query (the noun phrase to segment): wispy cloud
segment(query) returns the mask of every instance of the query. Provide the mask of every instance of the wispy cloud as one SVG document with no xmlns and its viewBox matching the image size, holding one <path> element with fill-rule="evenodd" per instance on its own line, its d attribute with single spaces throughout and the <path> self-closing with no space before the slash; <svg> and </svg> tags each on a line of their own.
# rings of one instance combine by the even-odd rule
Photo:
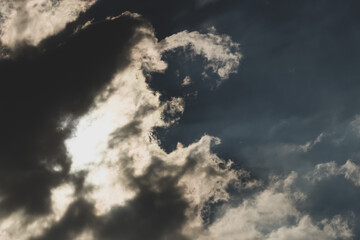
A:
<svg viewBox="0 0 360 240">
<path fill-rule="evenodd" d="M 315 169 L 309 178 L 315 181 L 320 181 L 327 178 L 334 176 L 343 176 L 347 179 L 351 181 L 356 186 L 360 186 L 360 166 L 356 164 L 352 161 L 351 160 L 347 160 L 344 164 L 339 166 L 336 162 L 333 161 L 316 165 Z"/>
</svg>

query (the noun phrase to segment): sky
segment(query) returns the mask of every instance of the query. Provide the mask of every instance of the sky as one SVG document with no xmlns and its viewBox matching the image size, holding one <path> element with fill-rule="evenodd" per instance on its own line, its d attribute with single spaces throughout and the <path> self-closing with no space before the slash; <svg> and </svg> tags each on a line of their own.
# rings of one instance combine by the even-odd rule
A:
<svg viewBox="0 0 360 240">
<path fill-rule="evenodd" d="M 360 97 L 360 25 L 358 1 L 232 0 L 184 0 L 180 1 L 158 0 L 0 0 L 0 130 L 0 240 L 266 240 L 360 240 Z"/>
</svg>

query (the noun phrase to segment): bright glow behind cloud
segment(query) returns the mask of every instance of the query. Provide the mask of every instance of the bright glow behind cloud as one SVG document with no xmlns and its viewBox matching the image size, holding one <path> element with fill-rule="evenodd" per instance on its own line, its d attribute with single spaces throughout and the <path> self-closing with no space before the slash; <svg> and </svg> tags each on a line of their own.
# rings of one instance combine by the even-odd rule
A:
<svg viewBox="0 0 360 240">
<path fill-rule="evenodd" d="M 52 213 L 32 222 L 26 220 L 26 214 L 20 211 L 12 215 L 0 224 L 0 230 L 5 233 L 13 233 L 8 239 L 25 239 L 42 234 L 62 218 L 71 204 L 79 197 L 94 204 L 96 218 L 103 220 L 117 209 L 128 207 L 138 215 L 138 210 L 132 210 L 128 203 L 140 196 L 144 188 L 155 196 L 169 186 L 183 195 L 175 197 L 177 201 L 185 201 L 184 213 L 186 222 L 179 224 L 177 231 L 190 239 L 230 240 L 239 238 L 251 240 L 264 239 L 310 239 L 314 236 L 318 239 L 350 238 L 352 234 L 347 222 L 339 216 L 316 223 L 307 215 L 300 212 L 295 204 L 304 200 L 306 195 L 291 188 L 298 174 L 293 173 L 284 179 L 274 178 L 267 187 L 257 192 L 254 196 L 247 198 L 237 207 L 225 206 L 224 211 L 207 230 L 204 226 L 204 220 L 209 204 L 230 201 L 230 196 L 227 190 L 229 184 L 239 189 L 245 189 L 263 186 L 259 181 L 251 180 L 248 171 L 233 169 L 231 161 L 225 161 L 210 151 L 212 145 L 221 143 L 218 138 L 206 135 L 188 146 L 183 146 L 180 142 L 174 151 L 170 153 L 164 151 L 152 133 L 154 127 L 167 127 L 174 123 L 184 111 L 184 98 L 173 98 L 167 101 L 160 101 L 160 93 L 155 93 L 147 86 L 147 74 L 153 72 L 164 72 L 168 66 L 161 58 L 165 52 L 181 49 L 192 55 L 201 55 L 207 60 L 206 71 L 212 71 L 220 77 L 219 84 L 237 70 L 242 56 L 239 51 L 239 45 L 233 42 L 229 36 L 216 34 L 215 31 L 205 34 L 184 31 L 170 36 L 159 42 L 155 36 L 154 29 L 147 27 L 138 27 L 135 32 L 134 39 L 140 40 L 131 50 L 129 67 L 116 74 L 109 85 L 95 100 L 93 108 L 84 116 L 80 118 L 71 138 L 66 141 L 67 152 L 72 159 L 70 175 L 74 176 L 80 172 L 85 174 L 84 188 L 87 190 L 76 196 L 75 187 L 66 183 L 51 191 Z M 36 32 L 34 36 L 28 35 L 25 30 L 4 38 L 10 46 L 18 41 L 29 41 L 34 45 L 44 37 L 55 32 Z M 81 240 L 96 239 L 96 229 L 86 229 L 75 238 Z M 150 211 L 150 215 L 163 205 L 167 206 L 169 199 L 160 199 Z M 307 149 L 320 142 L 320 138 L 303 147 Z M 128 16 L 139 18 L 138 14 L 124 13 Z M 164 118 L 164 114 L 174 117 L 169 121 Z M 76 3 L 73 1 L 65 0 L 61 3 Z M 61 22 L 51 26 L 63 26 Z M 146 204 L 154 199 L 146 199 Z M 11 26 L 12 20 L 6 20 Z M 86 5 L 79 5 L 80 10 Z M 67 124 L 65 120 L 62 127 Z"/>
<path fill-rule="evenodd" d="M 213 32 L 208 34 L 182 32 L 169 37 L 159 43 L 156 38 L 152 29 L 138 29 L 136 37 L 142 36 L 142 40 L 132 49 L 131 64 L 125 71 L 118 73 L 109 87 L 116 90 L 112 92 L 106 91 L 101 95 L 108 95 L 104 102 L 100 95 L 93 110 L 80 120 L 73 137 L 67 141 L 67 148 L 73 159 L 72 173 L 83 170 L 88 172 L 86 184 L 95 188 L 87 196 L 94 201 L 98 216 L 106 214 L 115 207 L 124 205 L 138 194 L 138 189 L 130 187 L 132 179 L 149 173 L 149 167 L 156 168 L 154 172 L 150 171 L 151 187 L 155 191 L 161 191 L 161 187 L 157 185 L 157 180 L 167 176 L 178 179 L 176 184 L 184 190 L 184 196 L 190 207 L 186 210 L 187 221 L 182 230 L 182 234 L 192 239 L 236 239 L 239 235 L 244 239 L 288 239 L 298 235 L 306 239 L 314 235 L 321 239 L 350 238 L 352 235 L 347 223 L 338 216 L 330 220 L 325 219 L 320 223 L 314 222 L 309 216 L 298 211 L 295 202 L 302 201 L 306 197 L 303 193 L 291 190 L 291 186 L 297 176 L 295 172 L 283 180 L 275 178 L 269 187 L 246 201 L 237 208 L 229 208 L 207 231 L 203 227 L 203 214 L 208 203 L 215 203 L 229 200 L 229 195 L 226 190 L 229 184 L 237 184 L 243 188 L 250 188 L 261 185 L 256 180 L 242 184 L 241 179 L 248 178 L 249 174 L 245 171 L 231 169 L 231 162 L 227 163 L 211 152 L 211 145 L 220 143 L 219 139 L 205 135 L 198 141 L 186 147 L 179 143 L 177 149 L 168 154 L 159 145 L 158 140 L 152 137 L 152 129 L 157 126 L 168 126 L 172 122 L 164 122 L 163 113 L 170 110 L 171 116 L 184 111 L 182 99 L 173 99 L 167 102 L 160 102 L 158 93 L 154 93 L 148 88 L 144 72 L 163 72 L 168 65 L 161 60 L 161 55 L 165 52 L 189 45 L 194 54 L 203 55 L 209 62 L 207 69 L 216 72 L 223 81 L 238 68 L 241 55 L 238 51 L 238 45 L 227 36 L 217 35 Z M 290 225 L 289 218 L 295 218 L 295 225 Z M 155 161 L 161 161 L 160 165 L 152 165 Z M 297 234 L 301 231 L 302 235 Z"/>
<path fill-rule="evenodd" d="M 137 194 L 135 190 L 128 187 L 129 170 L 135 177 L 143 175 L 148 166 L 153 162 L 154 158 L 161 159 L 167 167 L 158 170 L 160 176 L 174 176 L 183 172 L 178 182 L 179 186 L 185 187 L 185 197 L 192 206 L 187 214 L 190 220 L 185 231 L 189 233 L 202 226 L 201 211 L 210 199 L 214 202 L 228 199 L 228 194 L 225 189 L 229 184 L 247 175 L 246 172 L 231 170 L 231 164 L 227 164 L 223 170 L 219 165 L 225 162 L 210 152 L 211 144 L 220 142 L 213 137 L 205 136 L 197 142 L 187 147 L 180 146 L 173 152 L 168 154 L 158 145 L 158 140 L 152 137 L 152 128 L 159 126 L 165 127 L 175 121 L 166 122 L 163 117 L 164 111 L 171 116 L 181 114 L 184 110 L 183 98 L 174 98 L 166 102 L 160 102 L 158 93 L 153 93 L 147 85 L 144 72 L 163 72 L 168 66 L 161 59 L 163 53 L 178 47 L 178 43 L 172 43 L 176 38 L 168 38 L 165 45 L 157 40 L 152 29 L 144 28 L 139 28 L 134 38 L 142 37 L 141 41 L 132 48 L 131 63 L 127 69 L 117 74 L 108 88 L 99 96 L 92 111 L 82 118 L 79 122 L 72 138 L 66 141 L 67 149 L 73 160 L 72 173 L 87 170 L 86 184 L 94 188 L 87 196 L 94 201 L 98 215 L 103 215 L 116 206 L 120 206 Z M 218 36 L 213 33 L 209 35 L 203 34 L 182 32 L 181 36 L 189 43 L 195 44 L 193 51 L 197 54 L 203 54 L 213 65 L 211 69 L 226 79 L 231 72 L 235 72 L 235 65 L 239 63 L 240 54 L 225 50 L 228 45 L 237 46 L 228 36 Z M 204 41 L 208 45 L 206 49 L 198 48 Z M 185 167 L 193 161 L 189 170 Z M 220 53 L 212 53 L 221 49 Z"/>
</svg>

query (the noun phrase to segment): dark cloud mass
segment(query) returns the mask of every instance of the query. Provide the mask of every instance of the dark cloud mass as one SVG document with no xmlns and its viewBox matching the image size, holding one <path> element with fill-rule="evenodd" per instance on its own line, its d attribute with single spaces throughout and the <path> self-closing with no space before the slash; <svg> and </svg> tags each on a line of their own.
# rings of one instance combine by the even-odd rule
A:
<svg viewBox="0 0 360 240">
<path fill-rule="evenodd" d="M 180 231 L 181 227 L 186 221 L 185 211 L 189 205 L 183 197 L 183 190 L 176 187 L 176 178 L 166 177 L 159 177 L 157 171 L 167 168 L 161 162 L 155 160 L 153 166 L 150 166 L 146 173 L 141 177 L 134 180 L 134 184 L 140 193 L 132 200 L 127 203 L 125 207 L 116 208 L 107 216 L 103 220 L 103 224 L 99 231 L 99 239 L 135 239 L 149 239 L 153 240 L 158 239 L 165 239 L 186 240 L 187 238 L 183 236 Z"/>
<path fill-rule="evenodd" d="M 136 40 L 132 38 L 136 26 L 145 25 L 148 23 L 125 16 L 110 22 L 103 21 L 93 25 L 81 32 L 73 35 L 71 31 L 71 25 L 57 36 L 44 40 L 39 47 L 23 46 L 17 50 L 13 58 L 1 60 L 0 69 L 2 80 L 1 108 L 4 114 L 1 120 L 2 131 L 1 138 L 1 191 L 5 198 L 1 203 L 2 211 L 11 212 L 21 207 L 32 213 L 42 213 L 49 210 L 49 199 L 50 189 L 65 181 L 72 161 L 66 156 L 64 140 L 69 137 L 72 125 L 64 129 L 59 129 L 62 118 L 75 119 L 83 114 L 90 108 L 97 93 L 110 81 L 112 76 L 128 64 L 128 51 Z M 50 170 L 55 165 L 61 165 L 62 171 L 54 173 Z"/>
<path fill-rule="evenodd" d="M 94 226 L 98 223 L 96 218 L 93 213 L 94 210 L 92 205 L 83 199 L 81 199 L 72 203 L 68 208 L 61 220 L 50 227 L 44 235 L 40 237 L 34 238 L 31 240 L 48 240 L 52 239 L 56 240 L 67 239 L 73 239 L 80 233 L 85 229 Z"/>
<path fill-rule="evenodd" d="M 0 239 L 9 240 L 232 240 L 343 240 L 360 238 L 360 206 L 358 202 L 360 186 L 360 69 L 360 36 L 359 1 L 222 0 L 214 1 L 187 0 L 181 1 L 51 0 L 0 0 L 0 84 Z"/>
</svg>

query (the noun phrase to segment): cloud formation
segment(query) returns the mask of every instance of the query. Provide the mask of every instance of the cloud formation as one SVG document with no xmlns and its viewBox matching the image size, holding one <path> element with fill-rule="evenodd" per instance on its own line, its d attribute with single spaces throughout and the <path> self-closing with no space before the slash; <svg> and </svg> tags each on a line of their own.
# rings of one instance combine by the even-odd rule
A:
<svg viewBox="0 0 360 240">
<path fill-rule="evenodd" d="M 215 72 L 219 76 L 218 85 L 222 81 L 228 79 L 231 73 L 236 73 L 242 57 L 241 53 L 239 51 L 239 44 L 232 41 L 231 37 L 226 35 L 218 35 L 213 27 L 210 33 L 203 34 L 196 32 L 191 32 L 185 31 L 169 36 L 160 42 L 160 48 L 163 52 L 176 50 L 181 47 L 184 51 L 188 48 L 192 50 L 194 54 L 203 56 L 207 62 L 205 70 L 203 74 L 206 78 L 208 70 Z"/>
<path fill-rule="evenodd" d="M 75 20 L 81 12 L 86 10 L 96 2 L 96 0 L 62 0 L 58 1 L 44 0 L 14 0 L 16 1 L 0 0 L 0 44 L 12 49 L 19 45 L 25 44 L 36 45 L 42 40 L 59 32 L 65 28 L 66 24 Z"/>
<path fill-rule="evenodd" d="M 3 92 L 0 96 L 0 107 L 5 114 L 0 120 L 0 238 L 22 240 L 173 239 L 178 240 L 259 239 L 356 239 L 359 235 L 358 172 L 359 117 L 356 102 L 358 89 L 351 70 L 356 65 L 356 48 L 350 42 L 357 37 L 354 30 L 349 36 L 351 13 L 337 4 L 335 19 L 320 13 L 325 6 L 305 3 L 290 4 L 285 1 L 203 1 L 185 0 L 180 2 L 135 0 L 131 1 L 57 1 L 29 0 L 8 2 L 1 6 L 2 54 L 0 65 Z M 118 13 L 127 9 L 138 10 L 151 20 L 154 26 L 139 14 L 130 12 Z M 340 54 L 348 75 L 342 73 L 337 64 Z M 205 82 L 214 80 L 222 87 L 208 89 Z M 338 43 L 344 41 L 349 49 Z"/>
<path fill-rule="evenodd" d="M 66 210 L 66 206 L 57 208 L 52 195 L 56 195 L 59 202 L 63 197 L 58 192 L 65 188 L 64 195 L 79 191 L 82 173 L 75 176 L 69 176 L 71 161 L 66 152 L 65 139 L 69 138 L 71 134 L 74 120 L 86 113 L 91 106 L 97 93 L 110 81 L 114 73 L 127 66 L 128 48 L 137 42 L 135 38 L 133 43 L 129 41 L 136 26 L 147 24 L 139 19 L 124 16 L 111 22 L 100 22 L 71 38 L 66 31 L 64 35 L 68 41 L 64 44 L 64 36 L 55 36 L 46 40 L 45 44 L 38 48 L 26 47 L 14 59 L 1 59 L 0 66 L 2 74 L 2 87 L 7 90 L 1 96 L 1 107 L 4 112 L 12 113 L 1 119 L 2 134 L 0 140 L 2 146 L 1 155 L 2 160 L 0 164 L 1 177 L 0 186 L 1 192 L 0 212 L 4 225 L 1 225 L 3 234 L 13 234 L 15 239 L 27 239 L 27 235 L 32 233 L 37 234 L 43 227 L 34 227 L 38 231 L 31 231 L 31 224 L 39 225 L 32 219 L 37 219 L 41 222 L 42 217 L 60 208 L 60 213 L 54 216 L 61 216 L 62 211 Z M 28 225 L 30 231 L 15 231 L 9 222 L 3 219 L 10 219 L 11 224 L 22 223 L 25 230 Z M 63 187 L 70 182 L 74 182 L 74 187 Z M 65 126 L 63 122 L 64 118 L 69 123 Z M 48 223 L 41 226 L 48 227 Z"/>
<path fill-rule="evenodd" d="M 134 38 L 141 38 L 138 44 L 133 47 L 129 67 L 117 75 L 103 94 L 110 93 L 104 102 L 101 94 L 95 108 L 90 113 L 80 120 L 73 137 L 65 142 L 73 160 L 72 171 L 84 171 L 88 172 L 85 183 L 93 188 L 88 197 L 95 202 L 96 213 L 99 217 L 105 215 L 111 215 L 110 222 L 106 222 L 104 228 L 99 230 L 101 237 L 112 239 L 120 236 L 132 239 L 143 239 L 146 235 L 148 239 L 184 238 L 191 237 L 193 232 L 201 231 L 203 223 L 203 215 L 207 205 L 229 199 L 226 190 L 229 184 L 240 184 L 242 178 L 248 177 L 247 172 L 231 170 L 231 163 L 227 163 L 211 153 L 210 148 L 212 142 L 220 142 L 215 138 L 206 135 L 198 141 L 187 147 L 178 144 L 178 148 L 171 153 L 167 153 L 159 147 L 158 140 L 152 137 L 152 128 L 157 127 L 165 127 L 177 120 L 165 121 L 164 114 L 174 117 L 184 111 L 182 99 L 174 98 L 166 102 L 161 102 L 158 93 L 154 94 L 147 86 L 145 72 L 163 72 L 168 65 L 161 60 L 162 52 L 171 50 L 162 48 L 163 42 L 159 44 L 152 28 L 138 28 Z M 153 201 L 166 201 L 158 207 L 146 207 L 147 211 L 152 211 L 160 219 L 148 220 L 137 226 L 143 231 L 135 231 L 129 226 L 124 225 L 120 220 L 124 218 L 131 219 L 135 222 L 142 222 L 142 219 L 136 219 L 139 214 L 143 217 L 141 213 L 142 205 L 151 205 Z M 149 222 L 157 222 L 161 225 L 147 230 Z M 163 208 L 169 208 L 174 209 L 166 211 L 162 214 Z M 201 41 L 207 35 L 198 35 Z M 126 12 L 126 15 L 137 16 Z M 174 224 L 171 228 L 168 224 Z"/>
<path fill-rule="evenodd" d="M 351 181 L 356 186 L 360 186 L 360 166 L 354 163 L 350 160 L 347 160 L 343 165 L 339 166 L 334 161 L 326 163 L 323 163 L 316 165 L 315 169 L 311 177 L 311 179 L 316 180 L 314 181 L 319 181 L 325 178 L 329 178 L 329 177 L 341 175 L 345 178 Z"/>
<path fill-rule="evenodd" d="M 294 172 L 284 179 L 277 177 L 271 179 L 269 186 L 265 189 L 252 197 L 244 200 L 240 205 L 234 208 L 224 208 L 225 212 L 223 216 L 218 218 L 208 229 L 208 234 L 199 239 L 226 239 L 224 240 L 237 239 L 251 240 L 264 239 L 268 240 L 283 239 L 302 240 L 309 239 L 352 239 L 352 231 L 347 222 L 339 216 L 335 216 L 331 219 L 323 219 L 317 222 L 312 219 L 309 215 L 298 210 L 297 206 L 307 198 L 306 194 L 294 188 L 293 184 L 298 175 Z"/>
<path fill-rule="evenodd" d="M 184 110 L 183 98 L 173 98 L 166 102 L 160 101 L 160 94 L 152 92 L 147 86 L 146 77 L 151 72 L 164 72 L 168 65 L 161 59 L 163 53 L 178 46 L 171 37 L 166 40 L 166 47 L 156 39 L 154 29 L 137 14 L 126 12 L 118 17 L 110 18 L 104 22 L 88 26 L 77 35 L 89 34 L 100 25 L 120 23 L 134 20 L 134 24 L 130 25 L 132 32 L 129 39 L 129 54 L 123 54 L 129 63 L 116 72 L 109 83 L 96 95 L 90 111 L 78 120 L 70 115 L 57 122 L 56 130 L 62 132 L 75 127 L 70 136 L 65 142 L 65 146 L 71 160 L 71 166 L 55 162 L 44 163 L 49 175 L 60 173 L 68 174 L 70 182 L 65 179 L 50 187 L 48 204 L 52 208 L 50 212 L 27 223 L 27 215 L 23 212 L 16 212 L 5 217 L 6 223 L 1 226 L 3 232 L 9 232 L 18 239 L 63 239 L 75 238 L 78 234 L 86 234 L 95 238 L 114 239 L 121 237 L 132 239 L 169 239 L 190 239 L 201 231 L 208 206 L 230 199 L 227 189 L 231 184 L 240 188 L 250 188 L 258 184 L 248 180 L 242 183 L 243 179 L 248 179 L 249 175 L 246 171 L 233 169 L 232 164 L 221 159 L 211 152 L 210 147 L 213 143 L 219 144 L 218 139 L 206 135 L 191 145 L 184 147 L 179 143 L 175 151 L 167 153 L 160 147 L 157 139 L 152 136 L 153 127 L 166 127 L 176 122 Z M 211 70 L 216 72 L 224 79 L 234 71 L 241 55 L 225 50 L 230 46 L 236 46 L 228 36 L 222 36 L 183 32 L 181 35 L 194 46 L 195 53 L 204 55 L 212 65 Z M 16 222 L 20 222 L 29 230 L 36 228 L 36 232 L 19 233 Z M 199 48 L 197 41 L 208 43 L 208 49 Z M 80 185 L 71 185 L 72 179 L 80 179 Z M 135 222 L 139 224 L 135 230 L 131 227 Z M 220 55 L 215 55 L 215 50 L 221 50 Z M 150 223 L 156 224 L 152 229 Z"/>
</svg>

